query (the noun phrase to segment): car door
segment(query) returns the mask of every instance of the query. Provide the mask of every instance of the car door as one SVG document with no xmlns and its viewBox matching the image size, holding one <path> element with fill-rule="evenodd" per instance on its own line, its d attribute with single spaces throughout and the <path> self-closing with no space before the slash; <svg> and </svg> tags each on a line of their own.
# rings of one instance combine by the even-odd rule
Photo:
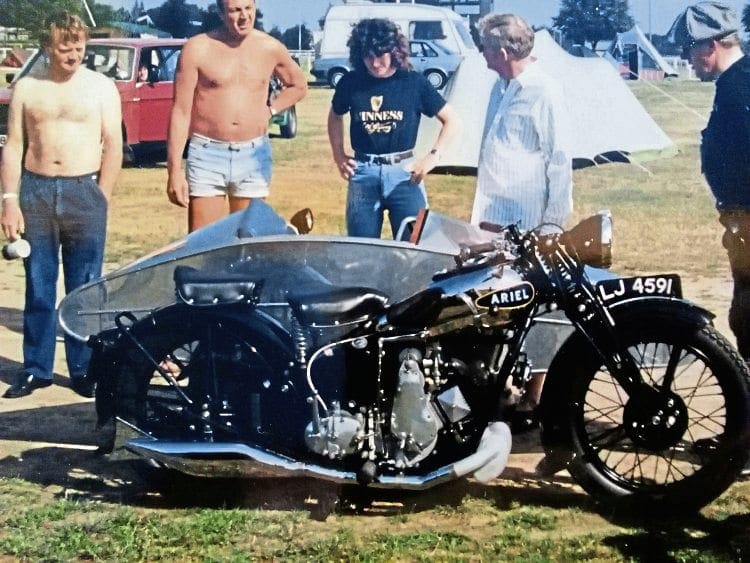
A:
<svg viewBox="0 0 750 563">
<path fill-rule="evenodd" d="M 147 65 L 149 77 L 147 81 L 140 81 L 136 83 L 136 96 L 138 101 L 139 127 L 138 142 L 166 141 L 167 136 L 168 122 L 173 100 L 174 77 L 181 46 L 177 45 L 151 47 L 142 49 L 138 67 Z"/>
</svg>

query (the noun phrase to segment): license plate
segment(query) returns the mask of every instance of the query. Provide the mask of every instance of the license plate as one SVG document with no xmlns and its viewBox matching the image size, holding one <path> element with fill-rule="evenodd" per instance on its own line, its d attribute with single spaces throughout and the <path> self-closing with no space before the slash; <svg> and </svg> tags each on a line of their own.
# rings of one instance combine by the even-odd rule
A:
<svg viewBox="0 0 750 563">
<path fill-rule="evenodd" d="M 0 147 L 4 146 L 6 144 L 7 140 L 7 135 L 3 135 L 0 135 Z"/>
<path fill-rule="evenodd" d="M 600 296 L 604 302 L 609 303 L 628 299 L 652 296 L 682 298 L 681 283 L 678 274 L 665 274 L 650 276 L 640 276 L 625 278 L 618 278 L 599 281 L 596 286 Z"/>
</svg>

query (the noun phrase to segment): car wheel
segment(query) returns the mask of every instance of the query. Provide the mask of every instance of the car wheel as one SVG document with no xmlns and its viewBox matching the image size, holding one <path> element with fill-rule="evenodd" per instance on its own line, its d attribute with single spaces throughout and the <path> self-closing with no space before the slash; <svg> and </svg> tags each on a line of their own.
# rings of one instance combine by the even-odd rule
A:
<svg viewBox="0 0 750 563">
<path fill-rule="evenodd" d="M 280 133 L 283 138 L 290 139 L 295 137 L 297 133 L 297 120 L 296 107 L 292 105 L 287 111 L 287 116 L 286 123 L 280 126 Z"/>
<path fill-rule="evenodd" d="M 435 69 L 432 69 L 425 71 L 424 75 L 434 88 L 439 89 L 443 87 L 446 81 L 446 76 L 442 71 Z"/>
<path fill-rule="evenodd" d="M 329 72 L 328 79 L 329 85 L 334 89 L 342 77 L 346 74 L 346 70 L 342 69 L 334 69 Z"/>
</svg>

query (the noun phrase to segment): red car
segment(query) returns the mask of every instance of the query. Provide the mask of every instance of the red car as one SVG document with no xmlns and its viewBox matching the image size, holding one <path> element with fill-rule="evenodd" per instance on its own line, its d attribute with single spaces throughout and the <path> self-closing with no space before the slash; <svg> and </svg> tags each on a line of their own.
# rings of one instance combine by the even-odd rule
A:
<svg viewBox="0 0 750 563">
<path fill-rule="evenodd" d="M 124 162 L 136 162 L 139 157 L 157 149 L 163 150 L 166 142 L 169 118 L 173 96 L 173 84 L 178 58 L 185 39 L 128 38 L 89 39 L 84 59 L 85 66 L 112 78 L 117 86 L 122 102 L 124 153 Z M 273 117 L 272 122 L 279 125 L 282 137 L 290 138 L 296 136 L 296 111 L 293 107 Z M 27 62 L 14 78 L 14 82 L 26 75 L 42 75 L 45 71 L 46 57 L 42 51 L 38 51 Z M 9 88 L 0 89 L 0 150 L 5 143 L 7 132 L 8 106 L 11 96 L 12 82 Z"/>
</svg>

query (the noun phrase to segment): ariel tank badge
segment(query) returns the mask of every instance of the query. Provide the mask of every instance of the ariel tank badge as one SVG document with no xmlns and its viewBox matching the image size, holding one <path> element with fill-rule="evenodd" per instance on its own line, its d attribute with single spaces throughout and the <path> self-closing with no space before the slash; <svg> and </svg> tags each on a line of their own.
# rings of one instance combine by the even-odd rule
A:
<svg viewBox="0 0 750 563">
<path fill-rule="evenodd" d="M 528 282 L 524 282 L 518 285 L 493 291 L 485 294 L 475 300 L 475 305 L 479 308 L 489 309 L 493 312 L 497 312 L 501 310 L 522 308 L 533 302 L 535 295 L 535 290 L 532 284 Z"/>
</svg>

